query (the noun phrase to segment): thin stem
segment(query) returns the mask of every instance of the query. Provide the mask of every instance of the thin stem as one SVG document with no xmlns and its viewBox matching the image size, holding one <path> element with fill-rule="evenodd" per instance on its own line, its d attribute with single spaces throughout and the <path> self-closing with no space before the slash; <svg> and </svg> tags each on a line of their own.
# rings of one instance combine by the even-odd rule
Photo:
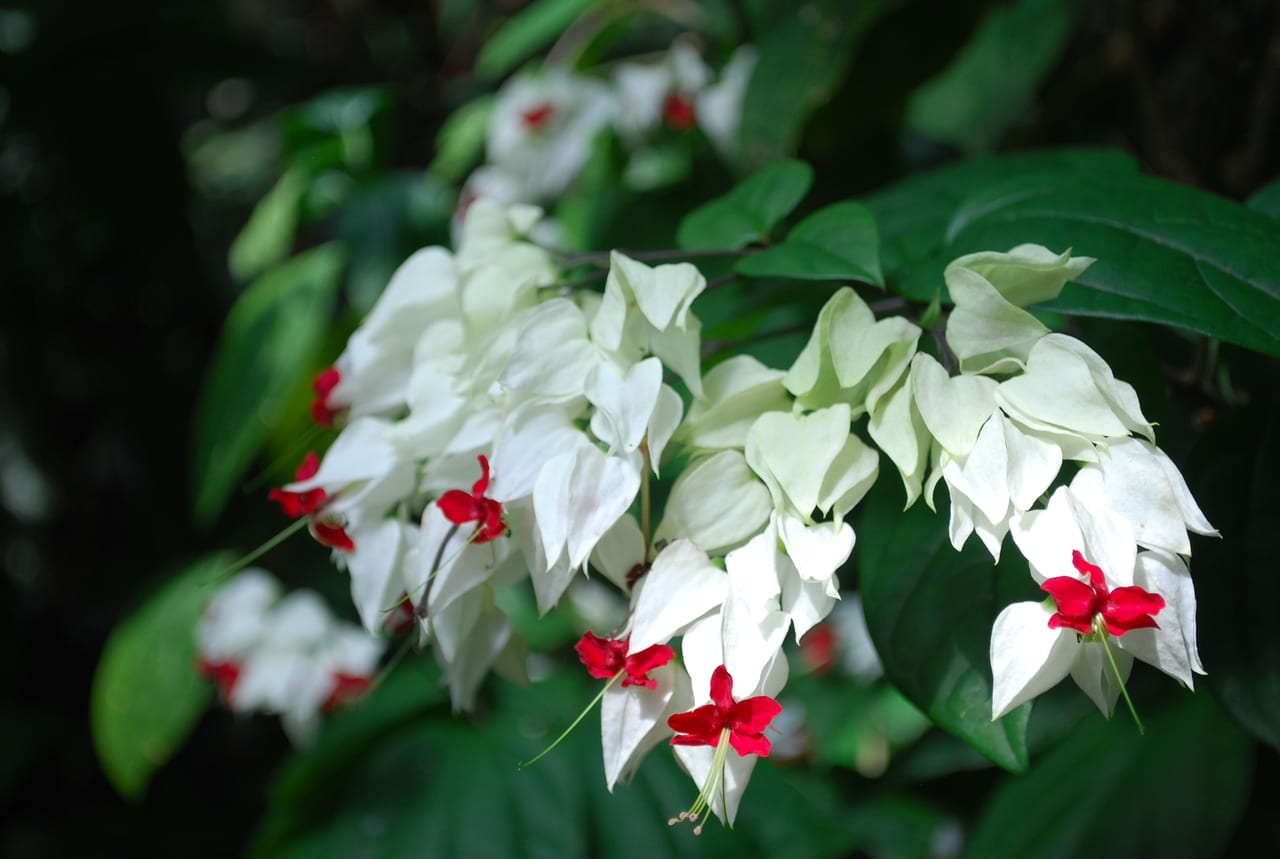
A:
<svg viewBox="0 0 1280 859">
<path fill-rule="evenodd" d="M 272 476 L 288 462 L 298 462 L 298 451 L 305 451 L 310 449 L 314 440 L 323 432 L 323 428 L 316 424 L 311 424 L 308 430 L 302 434 L 286 453 L 281 454 L 272 462 L 243 484 L 241 491 L 245 494 L 255 493 L 264 485 L 270 481 Z"/>
<path fill-rule="evenodd" d="M 770 339 L 807 331 L 812 328 L 813 323 L 807 321 L 780 328 L 754 334 L 744 338 L 733 340 L 726 339 L 708 340 L 703 345 L 704 357 L 708 357 L 730 346 L 741 346 Z"/>
<path fill-rule="evenodd" d="M 307 525 L 308 517 L 304 516 L 297 519 L 283 530 L 259 546 L 230 565 L 211 576 L 207 584 L 211 585 L 222 581 L 250 564 L 292 535 Z"/>
<path fill-rule="evenodd" d="M 426 583 L 422 599 L 416 611 L 419 618 L 426 618 L 428 614 L 429 599 L 436 572 L 438 571 L 443 560 L 444 553 L 446 548 L 460 527 L 460 523 L 453 523 L 451 527 L 441 542 L 434 559 L 428 579 Z"/>
<path fill-rule="evenodd" d="M 1130 697 L 1123 679 L 1120 674 L 1118 667 L 1108 643 L 1106 633 L 1101 634 L 1101 640 L 1103 647 L 1117 680 L 1120 685 L 1121 692 L 1141 735 L 1145 733 L 1143 724 L 1137 714 L 1135 706 Z"/>
<path fill-rule="evenodd" d="M 665 249 L 645 251 L 634 251 L 619 249 L 616 251 L 636 261 L 660 261 L 701 258 L 738 257 L 746 256 L 756 252 L 757 248 L 743 248 L 741 249 Z M 566 264 L 588 264 L 609 262 L 612 251 L 599 251 L 577 252 L 544 246 L 544 250 L 562 258 Z"/>
<path fill-rule="evenodd" d="M 617 681 L 625 672 L 619 670 L 605 685 L 591 702 L 559 736 L 553 743 L 532 759 L 518 764 L 518 769 L 522 769 L 532 765 L 552 751 L 570 734 L 585 717 L 602 699 L 604 695 Z"/>
<path fill-rule="evenodd" d="M 739 280 L 740 276 L 735 272 L 730 272 L 719 276 L 707 282 L 704 292 L 710 292 L 720 287 Z"/>
</svg>

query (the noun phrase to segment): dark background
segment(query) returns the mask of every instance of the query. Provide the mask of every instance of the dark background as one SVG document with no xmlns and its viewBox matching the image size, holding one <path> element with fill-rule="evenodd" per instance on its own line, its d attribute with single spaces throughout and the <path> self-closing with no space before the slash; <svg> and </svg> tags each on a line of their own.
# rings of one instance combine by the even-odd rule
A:
<svg viewBox="0 0 1280 859">
<path fill-rule="evenodd" d="M 184 157 L 183 134 L 201 119 L 244 125 L 336 85 L 389 82 L 398 97 L 388 165 L 420 168 L 431 160 L 433 135 L 455 100 L 486 29 L 520 3 L 447 4 L 401 0 L 235 0 L 189 3 L 137 0 L 94 3 L 53 1 L 10 5 L 0 15 L 0 209 L 4 240 L 0 271 L 0 555 L 2 559 L 0 794 L 5 822 L 0 848 L 4 856 L 236 855 L 262 810 L 269 777 L 288 746 L 273 719 L 236 726 L 224 711 L 211 712 L 137 805 L 118 799 L 99 769 L 88 734 L 88 695 L 96 661 L 109 631 L 164 572 L 250 527 L 234 516 L 208 532 L 192 525 L 187 464 L 192 409 L 222 321 L 239 288 L 226 271 L 226 249 L 265 184 L 218 196 L 194 189 Z M 1102 143 L 1134 151 L 1147 170 L 1241 199 L 1280 172 L 1280 5 L 1273 0 L 1116 2 L 1090 1 L 1065 56 L 1043 87 L 1035 118 L 1008 142 L 1009 148 L 1055 143 Z M 871 188 L 907 169 L 894 100 L 847 90 L 815 118 L 805 145 L 822 187 Z M 938 4 L 916 2 L 886 19 L 855 62 L 853 76 L 866 77 L 884 65 L 917 63 L 925 73 L 946 61 L 984 3 L 957 3 L 938 33 L 918 31 L 921 12 Z M 1268 752 L 1257 773 L 1259 792 L 1275 788 L 1275 756 Z M 845 106 L 865 103 L 857 128 L 848 128 Z M 453 16 L 449 38 L 440 37 L 441 15 Z M 1257 802 L 1244 827 L 1262 825 Z"/>
</svg>

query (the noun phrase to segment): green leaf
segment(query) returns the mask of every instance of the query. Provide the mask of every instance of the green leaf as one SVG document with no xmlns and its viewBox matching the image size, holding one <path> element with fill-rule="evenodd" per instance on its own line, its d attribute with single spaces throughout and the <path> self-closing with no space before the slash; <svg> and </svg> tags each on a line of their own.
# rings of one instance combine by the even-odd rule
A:
<svg viewBox="0 0 1280 859">
<path fill-rule="evenodd" d="M 879 237 L 875 219 L 870 209 L 858 202 L 844 201 L 819 210 L 799 222 L 787 235 L 785 241 L 739 260 L 735 268 L 741 274 L 759 277 L 779 277 L 807 280 L 857 280 L 883 286 L 879 260 Z"/>
<path fill-rule="evenodd" d="M 946 228 L 955 210 L 967 197 L 1009 177 L 1032 171 L 1057 170 L 1067 174 L 1108 176 L 1135 172 L 1138 167 L 1133 157 L 1120 151 L 1097 148 L 1052 148 L 969 160 L 907 178 L 863 199 L 877 217 L 882 243 L 880 252 L 890 288 L 919 301 L 931 301 L 942 286 L 941 271 L 951 256 L 938 260 L 946 243 Z M 936 279 L 918 278 L 911 283 L 903 276 L 922 263 L 935 267 Z"/>
<path fill-rule="evenodd" d="M 476 59 L 475 68 L 478 75 L 485 78 L 498 78 L 515 68 L 518 64 L 542 50 L 563 34 L 579 16 L 594 6 L 600 6 L 599 0 L 536 0 L 506 21 L 485 43 Z"/>
<path fill-rule="evenodd" d="M 941 727 L 960 737 L 1007 770 L 1022 771 L 1028 766 L 1026 731 L 1031 704 L 1021 706 L 995 723 L 991 719 L 992 681 L 988 655 L 991 627 L 998 613 L 1007 605 L 1036 592 L 1024 560 L 1014 551 L 1007 551 L 997 567 L 975 537 L 958 553 L 948 541 L 945 513 L 933 513 L 920 503 L 902 513 L 900 493 L 881 480 L 866 503 L 860 528 L 860 587 L 869 631 L 883 662 L 887 679 Z"/>
<path fill-rule="evenodd" d="M 1019 0 L 989 9 L 969 41 L 943 72 L 914 92 L 907 106 L 907 123 L 910 128 L 935 140 L 952 144 L 972 155 L 990 150 L 1007 132 L 1031 115 L 1037 85 L 1053 68 L 1073 31 L 1079 4 L 1072 0 Z"/>
<path fill-rule="evenodd" d="M 332 243 L 305 251 L 260 277 L 240 296 L 227 317 L 222 336 L 203 389 L 197 413 L 193 448 L 194 512 L 198 522 L 209 523 L 217 516 L 237 482 L 258 452 L 272 426 L 280 420 L 285 398 L 314 363 L 314 353 L 328 323 L 345 261 L 341 245 Z"/>
<path fill-rule="evenodd" d="M 844 77 L 859 39 L 884 13 L 898 4 L 899 0 L 877 0 L 850 5 L 844 0 L 815 0 L 798 9 L 785 4 L 777 6 L 778 12 L 759 40 L 759 59 L 751 77 L 744 99 L 739 137 L 741 158 L 749 165 L 765 164 L 795 152 L 806 121 L 816 108 L 826 103 Z"/>
<path fill-rule="evenodd" d="M 487 127 L 497 97 L 490 94 L 469 101 L 453 112 L 444 122 L 436 138 L 436 155 L 428 168 L 429 172 L 449 182 L 460 183 L 471 169 L 483 158 Z"/>
<path fill-rule="evenodd" d="M 236 280 L 245 281 L 285 259 L 291 249 L 297 227 L 299 207 L 307 185 L 307 172 L 295 166 L 286 171 L 266 195 L 258 202 L 245 225 L 233 241 L 228 254 L 228 267 Z"/>
<path fill-rule="evenodd" d="M 1263 214 L 1280 221 L 1280 177 L 1276 177 L 1248 198 L 1247 203 L 1248 207 Z"/>
<path fill-rule="evenodd" d="M 1275 573 L 1275 560 L 1280 554 L 1280 426 L 1280 408 L 1273 401 L 1219 417 L 1196 443 L 1186 467 L 1187 480 L 1200 504 L 1224 538 L 1196 541 L 1191 569 L 1197 585 L 1200 654 L 1208 672 L 1205 680 L 1231 715 L 1250 732 L 1280 751 L 1280 638 L 1274 622 L 1274 607 L 1280 604 L 1280 580 Z"/>
<path fill-rule="evenodd" d="M 196 673 L 195 627 L 204 603 L 209 596 L 208 581 L 228 560 L 220 553 L 197 561 L 178 573 L 113 630 L 103 650 L 94 679 L 91 701 L 91 724 L 95 748 L 105 773 L 122 796 L 134 800 L 141 796 L 153 772 L 166 762 L 185 740 L 208 703 L 212 687 Z"/>
<path fill-rule="evenodd" d="M 1099 260 L 1044 308 L 1066 313 L 1143 320 L 1182 328 L 1273 355 L 1280 355 L 1280 268 L 1276 264 L 1276 250 L 1280 245 L 1280 222 L 1216 195 L 1174 182 L 1138 174 L 1085 175 L 1056 171 L 1019 176 L 972 195 L 954 216 L 948 228 L 948 257 L 980 250 L 1003 250 L 1028 241 Z"/>
<path fill-rule="evenodd" d="M 1028 856 L 1046 859 L 1086 856 L 1102 859 L 1141 856 L 1214 856 L 1224 845 L 1248 797 L 1252 750 L 1246 737 L 1202 694 L 1179 693 L 1183 700 L 1146 720 L 1147 732 L 1139 736 L 1130 720 L 1119 718 L 1108 721 L 1096 713 L 1082 722 L 1063 742 L 1036 762 L 1030 773 L 1006 780 L 995 792 L 975 828 L 965 853 L 967 857 Z"/>
<path fill-rule="evenodd" d="M 677 233 L 677 242 L 684 249 L 735 249 L 767 239 L 772 230 L 803 198 L 812 184 L 813 172 L 809 165 L 801 161 L 787 160 L 765 167 L 737 185 L 725 195 L 701 205 L 682 220 Z"/>
</svg>

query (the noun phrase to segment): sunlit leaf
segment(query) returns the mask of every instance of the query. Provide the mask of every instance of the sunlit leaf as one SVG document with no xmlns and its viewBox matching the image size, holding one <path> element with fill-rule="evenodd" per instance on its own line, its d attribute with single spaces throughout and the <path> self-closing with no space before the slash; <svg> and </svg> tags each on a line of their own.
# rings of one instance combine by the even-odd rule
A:
<svg viewBox="0 0 1280 859">
<path fill-rule="evenodd" d="M 552 43 L 582 14 L 593 7 L 603 5 L 597 0 L 535 0 L 505 22 L 485 43 L 476 59 L 475 67 L 478 75 L 489 78 L 497 78 L 512 70 L 520 63 Z"/>
<path fill-rule="evenodd" d="M 196 518 L 206 523 L 214 519 L 259 450 L 271 426 L 279 420 L 286 396 L 313 362 L 313 354 L 328 324 L 344 263 L 342 246 L 332 243 L 302 253 L 257 279 L 237 300 L 226 320 L 219 346 L 204 385 L 195 424 L 193 463 Z"/>
<path fill-rule="evenodd" d="M 429 167 L 429 172 L 449 182 L 460 183 L 471 169 L 483 158 L 487 127 L 496 98 L 490 94 L 469 100 L 446 119 L 436 138 L 436 154 Z"/>
<path fill-rule="evenodd" d="M 878 285 L 883 283 L 879 261 L 879 238 L 874 215 L 865 205 L 850 200 L 823 208 L 800 221 L 787 235 L 784 241 L 738 261 L 736 271 L 749 276 L 778 277 L 806 280 L 858 280 Z"/>
<path fill-rule="evenodd" d="M 303 169 L 291 168 L 284 173 L 272 188 L 256 205 L 249 219 L 233 241 L 228 254 L 228 265 L 233 277 L 244 282 L 283 260 L 291 250 L 297 227 L 300 203 L 307 186 L 307 174 Z"/>
<path fill-rule="evenodd" d="M 680 246 L 687 249 L 736 249 L 767 238 L 773 229 L 801 200 L 807 192 L 813 179 L 812 167 L 801 161 L 782 161 L 764 168 L 734 187 L 728 194 L 705 203 L 686 216 L 681 223 L 677 235 Z"/>
<path fill-rule="evenodd" d="M 213 687 L 196 673 L 195 626 L 204 603 L 209 598 L 208 580 L 228 559 L 216 554 L 191 564 L 158 590 L 113 631 L 104 648 L 94 680 L 91 703 L 91 718 L 94 742 L 103 769 L 121 795 L 134 800 L 140 797 L 155 770 L 164 764 L 183 743 L 208 702 Z"/>
</svg>

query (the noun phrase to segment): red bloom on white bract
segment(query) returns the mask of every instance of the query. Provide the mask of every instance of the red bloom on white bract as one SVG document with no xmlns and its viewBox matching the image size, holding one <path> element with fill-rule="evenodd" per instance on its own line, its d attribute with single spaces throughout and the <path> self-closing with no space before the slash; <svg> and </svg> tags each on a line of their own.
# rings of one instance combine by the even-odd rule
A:
<svg viewBox="0 0 1280 859">
<path fill-rule="evenodd" d="M 730 745 L 741 756 L 757 754 L 764 758 L 771 751 L 771 741 L 762 734 L 771 721 L 783 708 L 777 701 L 767 696 L 757 696 L 736 702 L 732 694 L 732 677 L 722 664 L 713 673 L 710 685 L 711 703 L 688 712 L 676 714 L 668 718 L 668 726 L 677 732 L 671 740 L 671 745 L 706 745 L 716 747 L 727 737 Z"/>
<path fill-rule="evenodd" d="M 692 97 L 673 91 L 666 96 L 663 107 L 663 118 L 668 125 L 677 130 L 685 130 L 696 125 L 697 118 L 696 109 Z"/>
<path fill-rule="evenodd" d="M 269 499 L 279 502 L 285 514 L 293 517 L 314 516 L 310 528 L 316 539 L 324 545 L 347 552 L 355 551 L 354 542 L 342 525 L 330 519 L 320 519 L 314 515 L 329 498 L 327 492 L 321 487 L 300 491 L 291 491 L 276 486 L 268 495 Z M 296 481 L 304 481 L 313 477 L 319 469 L 319 459 L 314 451 L 309 451 L 295 473 Z"/>
<path fill-rule="evenodd" d="M 1095 625 L 1100 620 L 1112 635 L 1120 636 L 1131 630 L 1146 628 L 1160 628 L 1152 616 L 1165 607 L 1165 601 L 1160 595 L 1149 592 L 1138 586 L 1130 586 L 1108 590 L 1102 569 L 1086 561 L 1080 550 L 1074 550 L 1072 555 L 1073 565 L 1080 573 L 1089 575 L 1089 584 L 1068 576 L 1058 576 L 1047 580 L 1040 586 L 1053 597 L 1057 610 L 1047 623 L 1051 629 L 1070 628 L 1085 635 L 1097 631 Z"/>
<path fill-rule="evenodd" d="M 658 681 L 648 676 L 648 672 L 670 662 L 676 655 L 670 646 L 663 644 L 654 645 L 634 654 L 628 654 L 629 639 L 620 640 L 601 638 L 588 630 L 574 647 L 592 677 L 599 679 L 613 678 L 623 671 L 627 676 L 622 679 L 622 686 L 642 686 L 649 689 L 655 689 Z"/>
<path fill-rule="evenodd" d="M 482 469 L 482 476 L 474 483 L 470 494 L 458 489 L 446 491 L 437 502 L 445 517 L 451 522 L 458 524 L 474 521 L 478 523 L 472 541 L 476 543 L 488 542 L 506 533 L 507 527 L 502 518 L 503 510 L 501 503 L 485 496 L 490 480 L 490 467 L 487 457 L 482 454 L 477 457 Z"/>
<path fill-rule="evenodd" d="M 341 374 L 337 367 L 332 366 L 323 370 L 315 377 L 312 386 L 316 394 L 310 408 L 313 419 L 319 426 L 327 428 L 332 426 L 337 414 L 345 410 L 346 406 L 336 406 L 331 399 L 332 390 L 341 382 Z"/>
</svg>

